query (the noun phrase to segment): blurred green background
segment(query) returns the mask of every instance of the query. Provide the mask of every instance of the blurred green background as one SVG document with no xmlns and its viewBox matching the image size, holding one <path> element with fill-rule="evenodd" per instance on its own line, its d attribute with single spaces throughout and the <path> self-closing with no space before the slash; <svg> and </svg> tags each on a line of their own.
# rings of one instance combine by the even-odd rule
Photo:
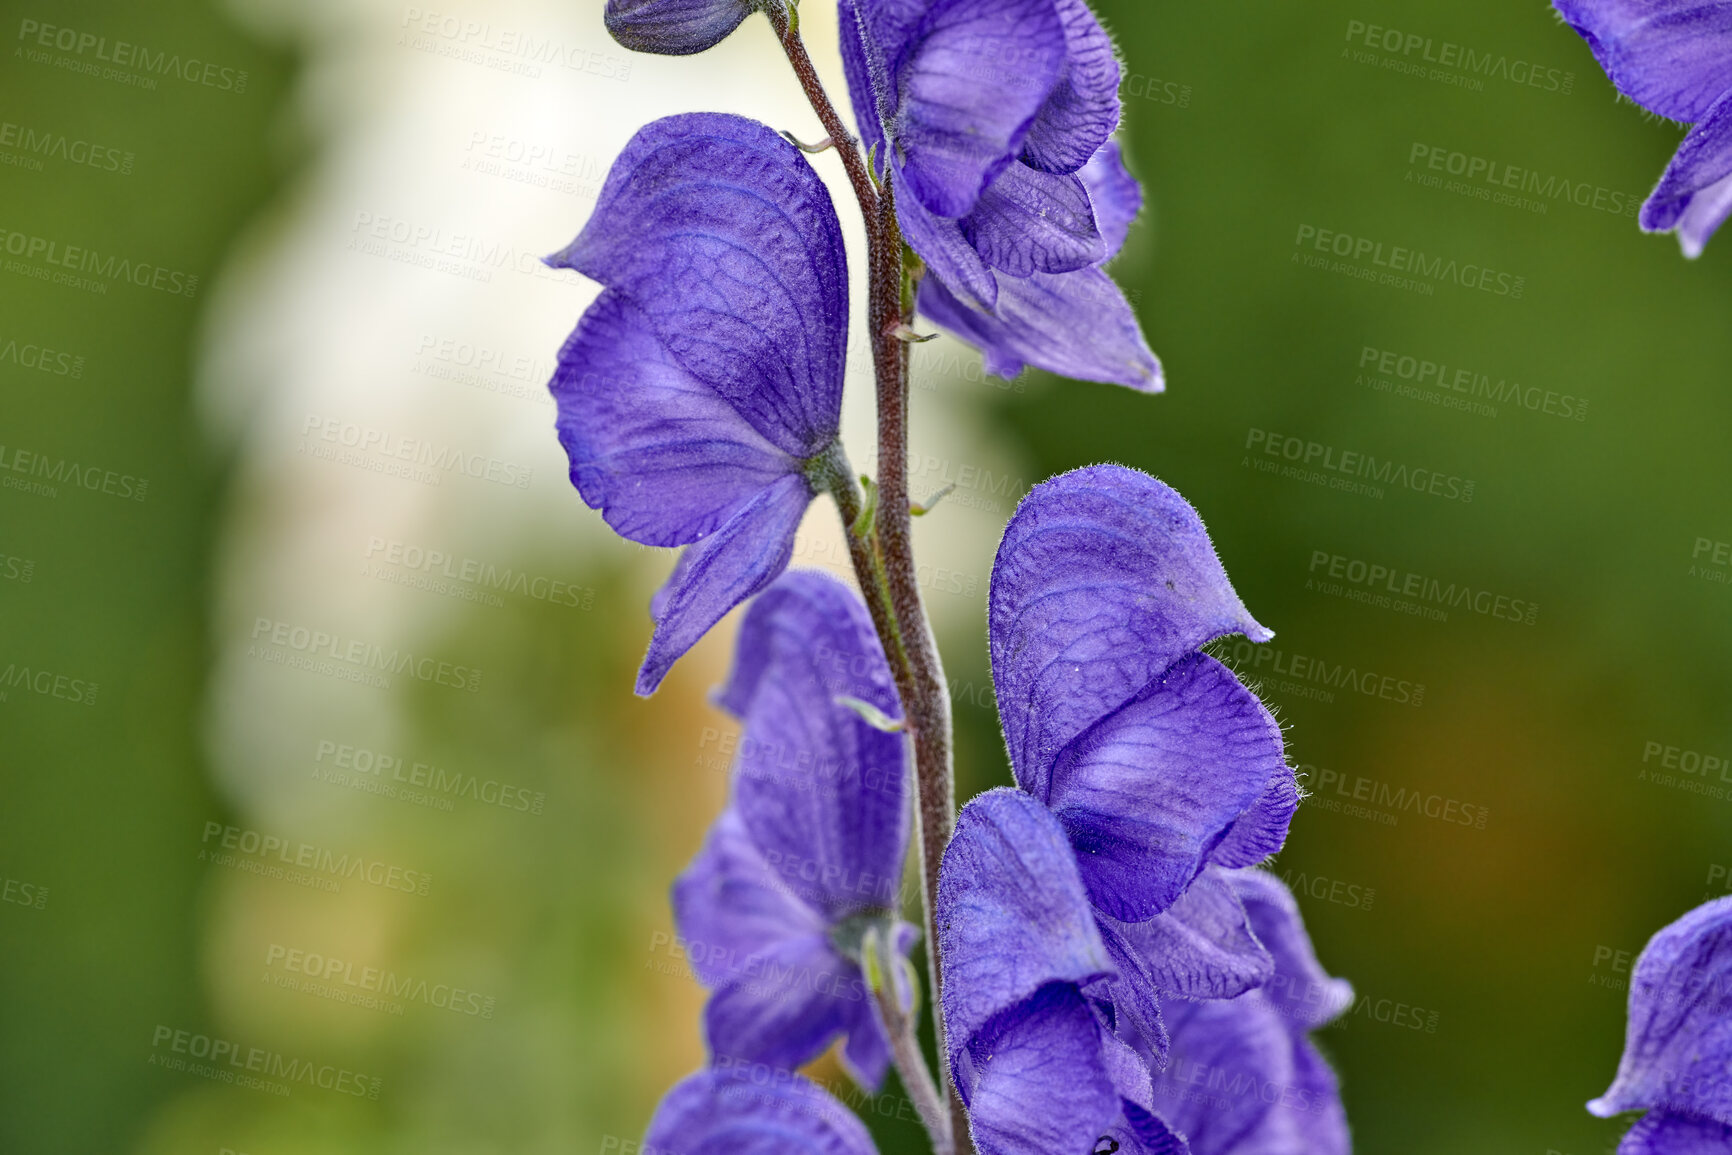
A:
<svg viewBox="0 0 1732 1155">
<path fill-rule="evenodd" d="M 0 95 L 0 476 L 0 1151 L 137 1155 L 630 1151 L 662 1089 L 701 1060 L 698 989 L 670 941 L 665 893 L 724 797 L 726 721 L 703 698 L 726 664 L 728 636 L 711 637 L 648 703 L 628 692 L 666 559 L 610 539 L 567 486 L 540 387 L 553 351 L 591 292 L 518 261 L 569 240 L 613 154 L 639 123 L 677 108 L 741 110 L 815 136 L 758 20 L 701 62 L 630 59 L 600 32 L 600 4 L 208 6 L 202 2 L 8 4 Z M 963 484 L 918 530 L 957 709 L 961 796 L 1009 780 L 989 696 L 982 617 L 993 534 L 1033 480 L 1096 460 L 1155 471 L 1195 503 L 1277 656 L 1226 651 L 1278 711 L 1311 791 L 1275 868 L 1295 882 L 1321 958 L 1368 998 L 1321 1042 L 1339 1069 L 1359 1152 L 1609 1152 L 1621 1129 L 1581 1110 L 1616 1069 L 1629 957 L 1662 925 L 1726 886 L 1732 843 L 1732 583 L 1732 237 L 1691 263 L 1625 211 L 1659 176 L 1681 132 L 1618 100 L 1579 39 L 1533 2 L 1145 5 L 1101 0 L 1125 59 L 1125 143 L 1148 206 L 1117 266 L 1169 377 L 1161 398 L 1032 375 L 1006 388 L 948 340 L 917 352 L 914 491 Z M 1530 625 L 1455 606 L 1439 619 L 1347 597 L 1356 561 L 1538 605 Z M 1304 442 L 1472 481 L 1471 502 L 1390 485 L 1367 494 L 1280 472 Z M 391 476 L 379 447 L 336 461 L 348 428 L 443 446 L 532 470 L 527 485 Z M 293 641 L 303 628 L 482 671 L 474 691 L 401 672 L 372 685 Z M 119 280 L 51 283 L 46 245 L 77 246 L 199 278 L 191 296 Z M 199 1046 L 346 1073 L 342 1089 L 295 1081 L 287 1095 L 193 1070 Z M 1421 275 L 1419 288 L 1364 279 L 1397 246 L 1508 275 L 1493 292 Z M 364 870 L 277 878 L 248 835 L 350 855 Z M 920 1149 L 893 1087 L 866 1110 L 886 1152 Z M 1399 789 L 1474 807 L 1470 825 L 1376 804 Z M 395 975 L 398 997 L 342 1002 L 333 978 L 372 968 Z M 827 505 L 802 535 L 801 561 L 839 564 Z M 809 0 L 802 22 L 833 79 L 833 12 Z M 1443 405 L 1438 376 L 1502 391 L 1469 407 Z M 373 867 L 431 877 L 425 894 L 365 880 Z M 523 31 L 555 39 L 553 61 L 525 66 Z M 486 587 L 463 562 L 529 577 Z M 1485 72 L 1428 64 L 1471 52 Z"/>
</svg>

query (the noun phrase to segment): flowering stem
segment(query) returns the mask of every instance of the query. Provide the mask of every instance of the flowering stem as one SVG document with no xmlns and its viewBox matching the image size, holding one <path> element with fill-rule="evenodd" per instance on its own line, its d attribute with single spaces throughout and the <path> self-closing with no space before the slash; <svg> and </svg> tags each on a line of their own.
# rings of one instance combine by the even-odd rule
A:
<svg viewBox="0 0 1732 1155">
<path fill-rule="evenodd" d="M 901 238 L 888 185 L 877 199 L 879 245 L 870 255 L 869 309 L 877 385 L 879 498 L 874 534 L 905 663 L 896 675 L 914 748 L 917 790 L 916 810 L 938 1067 L 942 1084 L 948 1087 L 955 1149 L 960 1154 L 971 1150 L 966 1112 L 949 1076 L 947 1047 L 941 1014 L 942 968 L 935 923 L 939 867 L 955 822 L 950 705 L 937 646 L 923 608 L 913 556 L 910 503 L 906 469 L 909 347 L 899 334 L 912 320 L 912 299 L 905 276 Z"/>
<path fill-rule="evenodd" d="M 931 1137 L 937 1155 L 952 1155 L 953 1147 L 950 1141 L 952 1122 L 944 1100 L 938 1092 L 920 1049 L 913 1019 L 905 1007 L 904 991 L 912 992 L 902 979 L 905 973 L 911 975 L 908 964 L 891 948 L 888 935 L 870 934 L 864 945 L 868 973 L 875 1002 L 891 1044 L 892 1059 L 901 1078 L 904 1089 Z"/>
<path fill-rule="evenodd" d="M 875 221 L 876 189 L 857 146 L 857 138 L 850 133 L 828 97 L 798 32 L 797 17 L 779 4 L 770 4 L 766 12 L 788 59 L 806 95 L 836 151 L 840 156 L 865 218 L 870 242 Z"/>
<path fill-rule="evenodd" d="M 906 472 L 909 346 L 903 335 L 912 331 L 913 297 L 890 187 L 875 184 L 858 147 L 825 92 L 788 9 L 773 3 L 767 13 L 797 78 L 844 165 L 862 212 L 868 248 L 868 319 L 875 371 L 878 423 L 878 501 L 869 539 L 852 531 L 861 511 L 851 484 L 834 488 L 855 572 L 892 667 L 914 751 L 917 791 L 916 817 L 939 1081 L 948 1091 L 950 1126 L 942 1129 L 929 1120 L 928 1129 L 938 1155 L 971 1155 L 967 1115 L 950 1077 L 941 1008 L 942 968 L 935 925 L 939 866 L 955 822 L 950 705 L 938 650 L 922 604 L 913 556 L 909 492 Z M 912 1025 L 905 1025 L 902 1041 L 893 1030 L 893 1046 L 912 1045 Z"/>
</svg>

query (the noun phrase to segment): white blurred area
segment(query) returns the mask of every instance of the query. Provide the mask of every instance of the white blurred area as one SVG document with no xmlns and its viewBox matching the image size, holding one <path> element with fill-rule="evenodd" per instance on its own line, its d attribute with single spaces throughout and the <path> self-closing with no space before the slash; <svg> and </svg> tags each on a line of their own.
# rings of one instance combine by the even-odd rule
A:
<svg viewBox="0 0 1732 1155">
<path fill-rule="evenodd" d="M 544 386 L 555 353 L 597 288 L 573 272 L 544 269 L 535 258 L 565 245 L 585 221 L 611 160 L 644 122 L 679 111 L 722 110 L 756 118 L 810 140 L 822 136 L 764 20 L 755 17 L 714 51 L 686 59 L 627 54 L 605 35 L 599 1 L 520 0 L 438 9 L 379 0 L 237 0 L 241 19 L 271 39 L 295 43 L 310 59 L 292 131 L 311 140 L 316 158 L 275 219 L 263 223 L 218 286 L 200 385 L 213 433 L 240 451 L 230 534 L 220 568 L 217 634 L 224 644 L 209 727 L 223 782 L 237 804 L 300 820 L 328 801 L 268 768 L 301 752 L 313 714 L 361 740 L 388 745 L 394 736 L 389 695 L 246 658 L 261 619 L 391 648 L 413 645 L 461 602 L 360 575 L 365 562 L 382 560 L 381 541 L 507 566 L 525 555 L 569 568 L 602 550 L 641 555 L 643 635 L 648 638 L 647 600 L 673 558 L 621 545 L 568 484 Z M 959 477 L 958 498 L 918 524 L 931 610 L 940 634 L 982 615 L 993 544 L 1026 479 L 1014 460 L 971 433 L 970 408 L 986 392 L 973 353 L 944 338 L 916 352 L 922 366 L 964 369 L 972 381 L 917 373 L 912 490 L 918 498 Z M 870 362 L 853 332 L 843 439 L 859 469 L 873 462 Z M 437 484 L 382 474 L 412 442 L 490 462 L 495 481 L 447 471 Z M 847 571 L 834 509 L 828 499 L 813 503 L 795 561 Z M 831 6 L 807 5 L 802 30 L 838 101 L 845 103 Z M 816 156 L 848 235 L 852 267 L 860 268 L 858 213 L 834 154 Z M 529 37 L 557 44 L 592 72 L 547 61 L 532 66 L 508 50 Z M 360 448 L 366 467 L 311 455 Z"/>
<path fill-rule="evenodd" d="M 198 392 L 210 435 L 234 462 L 220 551 L 213 563 L 214 665 L 204 727 L 218 794 L 244 827 L 314 843 L 407 857 L 452 885 L 442 842 L 495 837 L 315 779 L 319 742 L 414 755 L 403 695 L 424 688 L 399 674 L 383 689 L 270 660 L 305 652 L 271 643 L 278 630 L 424 655 L 464 667 L 469 655 L 441 651 L 444 628 L 471 603 L 376 576 L 392 549 L 432 551 L 584 586 L 598 565 L 631 567 L 635 592 L 587 612 L 649 636 L 648 602 L 674 557 L 618 541 L 569 484 L 545 386 L 556 352 L 597 289 L 578 275 L 538 264 L 579 232 L 612 159 L 643 123 L 678 111 L 717 110 L 752 116 L 809 141 L 822 135 L 763 18 L 754 17 L 716 50 L 690 59 L 629 55 L 606 37 L 599 0 L 512 0 L 435 8 L 381 0 L 231 0 L 235 16 L 263 39 L 294 49 L 306 63 L 283 136 L 285 152 L 309 158 L 231 256 L 206 317 Z M 310 1000 L 259 995 L 259 960 L 271 945 L 303 943 L 374 966 L 453 972 L 512 1007 L 515 1047 L 536 1039 L 549 1055 L 584 1048 L 548 1018 L 560 995 L 515 972 L 509 937 L 465 936 L 446 917 L 367 885 L 329 896 L 231 871 L 213 871 L 203 969 L 216 1020 L 235 1035 L 340 1055 L 413 1023 Z M 938 636 L 983 648 L 987 578 L 998 533 L 1031 478 L 1011 453 L 987 442 L 975 415 L 992 390 L 973 353 L 945 338 L 917 348 L 912 491 L 920 499 L 951 478 L 963 487 L 915 528 Z M 576 717 L 581 725 L 698 728 L 719 723 L 702 694 L 723 677 L 735 623 L 731 617 L 632 718 Z M 874 458 L 870 364 L 858 331 L 852 333 L 843 438 L 857 469 Z M 669 981 L 671 1009 L 625 1007 L 621 1014 L 679 1038 L 672 1073 L 697 1056 L 696 988 Z M 833 504 L 813 503 L 794 563 L 848 570 Z M 835 99 L 845 108 L 832 5 L 804 6 L 803 32 Z M 417 447 L 486 464 L 493 478 L 442 470 L 436 482 L 384 473 Z M 856 271 L 862 266 L 858 212 L 834 153 L 812 158 L 832 190 Z M 594 1148 L 580 1120 L 553 1112 L 532 1149 Z M 434 1051 L 427 1064 L 450 1069 L 400 1093 L 437 1101 L 464 1086 L 459 1059 Z M 560 1102 L 561 1090 L 528 1077 L 511 1091 L 524 1112 Z M 692 772 L 705 823 L 720 803 L 724 778 Z M 659 892 L 696 846 L 699 825 L 672 840 Z M 489 773 L 510 781 L 516 749 L 488 750 Z M 559 59 L 526 65 L 517 45 L 556 44 Z M 162 1121 L 161 1148 L 180 1150 L 175 1118 L 197 1094 Z M 857 275 L 851 298 L 856 325 L 865 299 Z M 644 926 L 668 925 L 661 908 L 643 912 Z"/>
</svg>

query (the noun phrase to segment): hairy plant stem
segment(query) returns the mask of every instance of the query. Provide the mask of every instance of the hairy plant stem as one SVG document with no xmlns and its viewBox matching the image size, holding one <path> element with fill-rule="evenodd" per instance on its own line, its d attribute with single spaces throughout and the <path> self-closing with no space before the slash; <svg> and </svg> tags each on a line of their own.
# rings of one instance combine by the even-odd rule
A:
<svg viewBox="0 0 1732 1155">
<path fill-rule="evenodd" d="M 767 13 L 792 67 L 847 173 L 863 216 L 868 250 L 868 322 L 875 372 L 878 427 L 878 502 L 868 537 L 853 532 L 862 508 L 852 483 L 833 487 L 856 575 L 892 668 L 914 754 L 917 832 L 939 1085 L 947 1089 L 950 1123 L 949 1130 L 927 1123 L 937 1155 L 973 1155 L 967 1116 L 950 1075 L 941 1006 L 942 965 L 935 925 L 939 866 L 955 822 L 950 704 L 938 650 L 920 596 L 913 554 L 907 471 L 909 334 L 913 317 L 913 290 L 890 188 L 876 184 L 857 145 L 829 99 L 799 35 L 796 18 L 779 4 L 770 4 Z M 917 1056 L 912 1023 L 903 1015 L 892 1050 Z"/>
<path fill-rule="evenodd" d="M 870 936 L 864 946 L 868 953 L 867 968 L 875 1001 L 891 1042 L 892 1058 L 907 1094 L 932 1139 L 936 1150 L 949 1153 L 954 1149 L 950 1139 L 954 1125 L 945 1101 L 934 1083 L 919 1045 L 913 1019 L 904 1006 L 903 992 L 908 989 L 901 979 L 907 965 L 890 945 L 888 934 Z"/>
</svg>

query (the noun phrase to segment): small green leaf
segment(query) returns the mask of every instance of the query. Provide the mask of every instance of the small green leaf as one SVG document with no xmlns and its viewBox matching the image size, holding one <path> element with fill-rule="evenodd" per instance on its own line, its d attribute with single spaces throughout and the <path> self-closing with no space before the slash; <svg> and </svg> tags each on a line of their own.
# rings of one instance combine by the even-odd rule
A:
<svg viewBox="0 0 1732 1155">
<path fill-rule="evenodd" d="M 956 488 L 955 483 L 950 483 L 941 488 L 922 503 L 910 503 L 910 514 L 917 517 L 923 516 L 930 512 L 942 499 Z"/>
<path fill-rule="evenodd" d="M 850 528 L 853 535 L 858 538 L 865 539 L 870 535 L 876 512 L 878 493 L 876 485 L 872 478 L 863 474 L 860 479 L 864 494 L 864 500 L 860 513 Z"/>
<path fill-rule="evenodd" d="M 892 719 L 871 703 L 846 695 L 840 695 L 832 699 L 835 703 L 850 709 L 857 713 L 867 724 L 882 732 L 895 733 L 905 731 L 905 722 Z"/>
</svg>

